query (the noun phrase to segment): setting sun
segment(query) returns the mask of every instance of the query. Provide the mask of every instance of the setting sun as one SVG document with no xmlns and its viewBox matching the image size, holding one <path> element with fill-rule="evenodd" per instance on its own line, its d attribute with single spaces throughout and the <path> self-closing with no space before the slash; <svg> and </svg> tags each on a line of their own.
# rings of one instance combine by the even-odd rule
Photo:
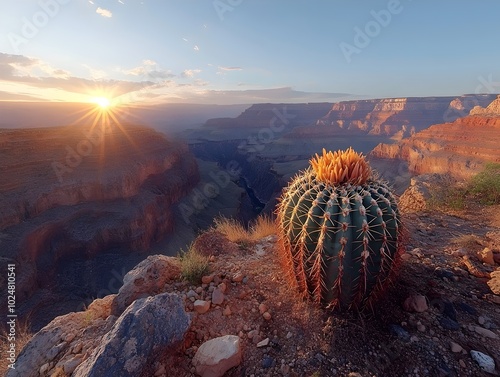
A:
<svg viewBox="0 0 500 377">
<path fill-rule="evenodd" d="M 111 102 L 108 98 L 104 97 L 97 97 L 92 101 L 94 102 L 100 107 L 103 109 L 110 107 L 111 103 Z"/>
</svg>

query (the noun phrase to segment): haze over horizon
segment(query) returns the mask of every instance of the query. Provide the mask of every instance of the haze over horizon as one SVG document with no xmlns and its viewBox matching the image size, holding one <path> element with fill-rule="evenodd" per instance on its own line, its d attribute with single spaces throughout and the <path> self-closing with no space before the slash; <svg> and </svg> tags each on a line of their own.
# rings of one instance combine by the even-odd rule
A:
<svg viewBox="0 0 500 377">
<path fill-rule="evenodd" d="M 497 21 L 500 4 L 492 0 L 473 2 L 389 0 L 358 3 L 339 1 L 310 3 L 303 1 L 228 0 L 155 2 L 151 0 L 31 0 L 4 4 L 0 13 L 0 101 L 44 101 L 91 102 L 100 97 L 106 97 L 119 104 L 197 103 L 202 104 L 246 104 L 266 102 L 335 102 L 346 99 L 452 95 L 500 92 L 500 52 L 496 38 L 500 33 L 500 25 Z"/>
</svg>

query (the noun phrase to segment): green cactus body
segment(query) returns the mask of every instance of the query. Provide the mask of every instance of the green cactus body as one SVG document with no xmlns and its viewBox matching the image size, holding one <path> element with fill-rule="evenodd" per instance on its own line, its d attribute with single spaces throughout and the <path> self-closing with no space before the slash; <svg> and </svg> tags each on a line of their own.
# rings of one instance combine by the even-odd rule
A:
<svg viewBox="0 0 500 377">
<path fill-rule="evenodd" d="M 283 252 L 298 285 L 299 290 L 321 304 L 343 310 L 355 308 L 362 308 L 373 301 L 384 289 L 394 272 L 403 249 L 400 241 L 401 227 L 399 214 L 395 198 L 383 182 L 371 179 L 360 185 L 345 183 L 338 185 L 331 184 L 317 178 L 314 170 L 310 167 L 292 181 L 284 191 L 277 209 L 277 218 Z"/>
</svg>

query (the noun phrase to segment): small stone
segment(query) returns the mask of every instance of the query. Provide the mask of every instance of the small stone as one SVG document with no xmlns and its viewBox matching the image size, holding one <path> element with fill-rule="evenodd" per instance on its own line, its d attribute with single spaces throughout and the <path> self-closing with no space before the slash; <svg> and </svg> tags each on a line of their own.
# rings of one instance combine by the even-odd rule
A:
<svg viewBox="0 0 500 377">
<path fill-rule="evenodd" d="M 223 303 L 224 299 L 224 295 L 222 291 L 220 290 L 221 289 L 215 288 L 212 294 L 212 303 L 215 305 L 219 305 Z"/>
<path fill-rule="evenodd" d="M 423 254 L 420 248 L 415 248 L 412 250 L 408 251 L 408 253 L 416 257 L 421 258 L 423 257 Z"/>
<path fill-rule="evenodd" d="M 427 310 L 428 309 L 427 300 L 425 296 L 421 295 L 410 295 L 404 302 L 403 307 L 405 311 L 410 312 L 423 312 Z"/>
<path fill-rule="evenodd" d="M 453 331 L 457 331 L 460 329 L 460 325 L 456 322 L 446 317 L 441 317 L 439 320 L 440 325 L 445 329 Z"/>
<path fill-rule="evenodd" d="M 252 330 L 250 331 L 249 331 L 247 335 L 249 339 L 253 339 L 254 337 L 258 336 L 259 332 L 258 330 Z"/>
<path fill-rule="evenodd" d="M 286 338 L 289 339 L 294 336 L 293 335 L 291 332 L 290 333 L 289 331 L 286 335 Z"/>
<path fill-rule="evenodd" d="M 261 314 L 265 313 L 268 309 L 266 305 L 262 303 L 259 306 L 259 310 L 260 314 Z"/>
<path fill-rule="evenodd" d="M 425 325 L 421 324 L 417 325 L 417 327 L 418 331 L 423 332 L 425 332 L 426 328 Z"/>
<path fill-rule="evenodd" d="M 264 357 L 261 364 L 262 368 L 263 368 L 267 369 L 272 367 L 275 365 L 275 361 L 272 357 L 268 356 L 264 356 Z"/>
<path fill-rule="evenodd" d="M 490 357 L 490 356 L 478 351 L 472 350 L 470 352 L 472 358 L 480 367 L 480 368 L 489 373 L 494 373 L 495 369 L 495 364 L 494 359 Z"/>
<path fill-rule="evenodd" d="M 218 287 L 221 292 L 224 293 L 226 292 L 227 287 L 226 283 L 223 282 L 219 284 Z"/>
<path fill-rule="evenodd" d="M 72 352 L 74 354 L 78 354 L 82 351 L 83 345 L 81 342 L 79 342 L 73 347 Z"/>
<path fill-rule="evenodd" d="M 460 359 L 459 362 L 459 363 L 462 368 L 466 368 L 466 364 L 465 364 L 464 360 Z"/>
<path fill-rule="evenodd" d="M 451 251 L 451 253 L 450 253 L 452 256 L 461 257 L 465 256 L 467 253 L 467 251 L 463 248 L 459 248 L 459 249 Z"/>
<path fill-rule="evenodd" d="M 390 326 L 389 324 L 389 329 L 390 333 L 396 336 L 404 341 L 409 341 L 410 339 L 411 338 L 409 333 L 400 326 L 395 324 L 391 324 Z"/>
<path fill-rule="evenodd" d="M 166 374 L 165 366 L 162 364 L 161 363 L 155 372 L 154 376 L 157 377 L 159 377 L 165 374 Z"/>
<path fill-rule="evenodd" d="M 462 351 L 463 349 L 459 344 L 452 341 L 450 343 L 450 348 L 453 353 L 458 353 Z"/>
<path fill-rule="evenodd" d="M 270 340 L 271 339 L 267 338 L 263 340 L 258 343 L 257 342 L 257 347 L 259 348 L 268 346 L 270 341 Z"/>
<path fill-rule="evenodd" d="M 203 314 L 207 312 L 210 308 L 210 301 L 198 300 L 197 299 L 194 303 L 194 311 L 200 314 Z"/>
<path fill-rule="evenodd" d="M 495 263 L 492 250 L 489 248 L 487 247 L 478 253 L 478 257 L 480 260 L 482 262 L 489 265 L 495 265 Z"/>
<path fill-rule="evenodd" d="M 243 281 L 244 277 L 243 273 L 239 272 L 235 273 L 232 277 L 232 281 L 236 283 L 241 282 Z"/>
<path fill-rule="evenodd" d="M 478 326 L 474 326 L 474 328 L 475 332 L 483 336 L 493 339 L 498 339 L 499 337 L 497 334 L 492 331 L 482 327 Z"/>
<path fill-rule="evenodd" d="M 202 283 L 205 284 L 209 284 L 213 281 L 214 275 L 207 275 L 202 277 Z"/>
<path fill-rule="evenodd" d="M 45 375 L 45 373 L 49 370 L 50 364 L 48 363 L 46 363 L 42 365 L 39 371 L 40 375 Z"/>
<path fill-rule="evenodd" d="M 480 325 L 484 325 L 486 323 L 486 319 L 482 316 L 479 316 L 478 318 L 478 322 Z"/>
<path fill-rule="evenodd" d="M 271 318 L 272 317 L 270 313 L 269 312 L 265 312 L 264 314 L 263 312 L 263 317 L 264 319 L 269 321 Z"/>
<path fill-rule="evenodd" d="M 187 298 L 195 298 L 197 295 L 197 293 L 193 290 L 189 290 L 186 295 Z"/>
<path fill-rule="evenodd" d="M 224 310 L 223 311 L 223 315 L 226 316 L 230 316 L 232 314 L 231 310 L 229 306 L 226 306 Z"/>
<path fill-rule="evenodd" d="M 401 255 L 401 260 L 404 261 L 408 261 L 411 257 L 411 255 L 406 253 L 405 253 Z"/>
<path fill-rule="evenodd" d="M 200 286 L 198 287 L 197 287 L 195 291 L 196 291 L 197 294 L 201 294 L 203 292 L 203 288 Z"/>
</svg>

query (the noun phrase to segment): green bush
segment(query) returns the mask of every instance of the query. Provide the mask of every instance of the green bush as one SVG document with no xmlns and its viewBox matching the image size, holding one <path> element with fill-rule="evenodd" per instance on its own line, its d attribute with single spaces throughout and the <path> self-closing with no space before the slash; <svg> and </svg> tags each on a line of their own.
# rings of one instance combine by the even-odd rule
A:
<svg viewBox="0 0 500 377">
<path fill-rule="evenodd" d="M 500 163 L 488 163 L 483 171 L 479 173 L 471 179 L 469 186 L 469 191 L 479 200 L 481 204 L 500 204 Z"/>
</svg>

